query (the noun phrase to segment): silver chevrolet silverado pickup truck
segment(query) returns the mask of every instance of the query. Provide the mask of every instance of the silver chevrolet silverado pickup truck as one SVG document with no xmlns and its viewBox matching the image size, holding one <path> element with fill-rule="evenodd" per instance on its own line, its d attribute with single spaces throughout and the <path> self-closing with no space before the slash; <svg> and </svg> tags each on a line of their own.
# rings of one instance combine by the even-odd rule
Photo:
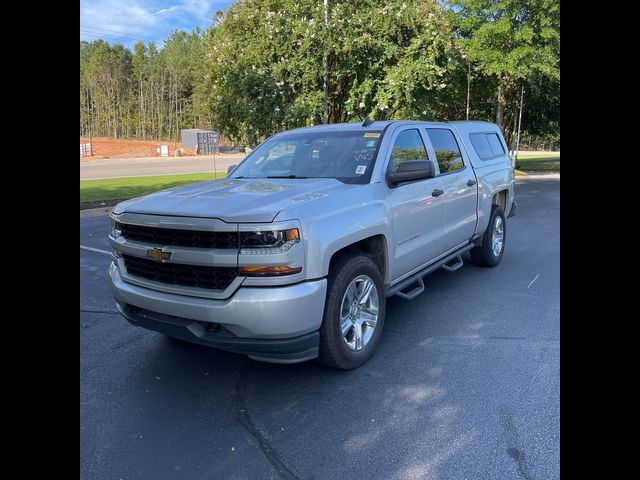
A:
<svg viewBox="0 0 640 480">
<path fill-rule="evenodd" d="M 385 317 L 385 298 L 394 295 L 410 300 L 424 291 L 423 277 L 440 268 L 454 272 L 463 265 L 462 255 L 468 251 L 474 264 L 491 267 L 500 263 L 506 240 L 506 218 L 515 212 L 513 167 L 503 135 L 495 124 L 481 122 L 366 121 L 362 123 L 338 124 L 298 129 L 274 135 L 261 144 L 238 165 L 231 167 L 227 178 L 167 190 L 120 203 L 112 210 L 110 239 L 114 259 L 108 270 L 118 309 L 130 323 L 184 340 L 243 354 L 257 360 L 290 364 L 316 358 L 328 365 L 344 369 L 357 368 L 373 355 L 381 340 Z"/>
</svg>

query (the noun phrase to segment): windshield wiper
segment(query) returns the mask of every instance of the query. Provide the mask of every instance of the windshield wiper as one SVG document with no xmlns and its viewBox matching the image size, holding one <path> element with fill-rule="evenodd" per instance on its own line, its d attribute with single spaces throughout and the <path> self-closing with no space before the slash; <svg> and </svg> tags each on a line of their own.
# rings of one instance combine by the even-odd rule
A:
<svg viewBox="0 0 640 480">
<path fill-rule="evenodd" d="M 277 175 L 275 176 L 268 176 L 265 178 L 274 179 L 303 179 L 310 178 L 305 176 L 289 175 Z"/>
</svg>

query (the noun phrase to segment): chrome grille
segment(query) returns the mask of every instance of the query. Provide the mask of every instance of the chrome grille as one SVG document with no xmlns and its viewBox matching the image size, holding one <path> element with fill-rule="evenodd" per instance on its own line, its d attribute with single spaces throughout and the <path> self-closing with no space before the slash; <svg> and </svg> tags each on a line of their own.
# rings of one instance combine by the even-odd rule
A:
<svg viewBox="0 0 640 480">
<path fill-rule="evenodd" d="M 181 264 L 177 263 L 162 263 L 147 259 L 128 255 L 122 255 L 128 274 L 171 285 L 177 285 L 189 287 L 218 290 L 225 290 L 237 276 L 237 267 L 223 267 Z"/>
<path fill-rule="evenodd" d="M 234 249 L 238 248 L 238 236 L 237 232 L 188 230 L 165 228 L 161 228 L 129 224 L 123 224 L 118 222 L 115 227 L 122 232 L 122 236 L 129 240 L 158 244 L 168 246 L 179 246 L 205 248 L 228 249 Z"/>
</svg>

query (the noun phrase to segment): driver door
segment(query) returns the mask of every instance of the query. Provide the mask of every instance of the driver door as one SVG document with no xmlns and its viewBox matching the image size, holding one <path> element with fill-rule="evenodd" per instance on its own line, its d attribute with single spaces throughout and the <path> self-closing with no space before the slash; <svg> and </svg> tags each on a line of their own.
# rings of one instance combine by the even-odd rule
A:
<svg viewBox="0 0 640 480">
<path fill-rule="evenodd" d="M 389 253 L 395 258 L 390 264 L 390 279 L 394 280 L 417 269 L 446 251 L 446 246 L 443 242 L 445 213 L 444 199 L 440 193 L 443 189 L 441 179 L 437 177 L 422 179 L 398 185 L 387 184 L 394 241 Z M 387 171 L 394 171 L 401 162 L 412 160 L 429 160 L 422 135 L 418 128 L 405 127 L 395 132 L 391 142 L 392 148 L 388 160 Z"/>
</svg>

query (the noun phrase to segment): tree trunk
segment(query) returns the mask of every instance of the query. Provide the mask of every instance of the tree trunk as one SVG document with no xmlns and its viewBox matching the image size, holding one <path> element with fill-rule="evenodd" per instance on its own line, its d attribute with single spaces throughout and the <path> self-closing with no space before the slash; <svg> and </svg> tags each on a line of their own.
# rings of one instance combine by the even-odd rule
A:
<svg viewBox="0 0 640 480">
<path fill-rule="evenodd" d="M 507 133 L 506 125 L 504 123 L 504 111 L 506 103 L 506 88 L 508 85 L 508 78 L 506 74 L 501 76 L 499 81 L 497 95 L 496 118 L 496 123 L 501 129 L 503 133 Z"/>
<path fill-rule="evenodd" d="M 129 86 L 127 102 L 127 137 L 128 139 L 132 138 L 132 110 L 131 108 L 133 96 L 132 90 L 133 90 L 131 83 Z"/>
<path fill-rule="evenodd" d="M 144 132 L 143 126 L 144 122 L 144 100 L 143 93 L 142 78 L 142 74 L 139 77 L 139 99 L 140 103 L 139 108 L 138 124 L 138 128 L 137 137 L 139 138 L 143 138 Z"/>
<path fill-rule="evenodd" d="M 158 132 L 157 139 L 162 139 L 164 133 L 166 128 L 164 114 L 163 110 L 166 109 L 165 98 L 165 93 L 164 95 L 166 80 L 164 73 L 160 80 L 160 87 L 158 99 Z"/>
<path fill-rule="evenodd" d="M 175 120 L 176 134 L 174 142 L 175 140 L 176 142 L 179 135 L 179 115 L 178 108 L 179 110 L 178 93 L 178 82 L 176 78 L 175 87 Z"/>
<path fill-rule="evenodd" d="M 172 75 L 169 76 L 168 95 L 167 109 L 168 117 L 168 132 L 169 138 L 172 133 L 173 121 L 173 117 L 172 113 L 173 107 L 173 88 Z"/>
</svg>

